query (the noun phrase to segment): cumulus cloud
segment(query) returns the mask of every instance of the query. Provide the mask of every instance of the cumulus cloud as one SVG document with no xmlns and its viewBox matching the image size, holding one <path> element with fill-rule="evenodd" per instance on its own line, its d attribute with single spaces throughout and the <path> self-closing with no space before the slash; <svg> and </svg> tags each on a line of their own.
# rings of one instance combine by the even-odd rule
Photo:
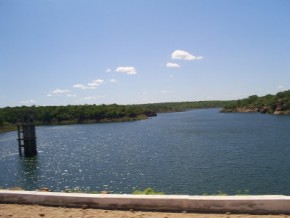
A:
<svg viewBox="0 0 290 218">
<path fill-rule="evenodd" d="M 200 60 L 203 59 L 203 56 L 196 56 L 195 58 L 196 60 Z"/>
<path fill-rule="evenodd" d="M 192 60 L 200 60 L 204 58 L 201 56 L 195 56 L 186 51 L 182 50 L 175 50 L 171 55 L 172 59 L 176 59 L 187 60 L 191 61 Z"/>
<path fill-rule="evenodd" d="M 107 68 L 106 71 L 108 73 L 112 71 L 110 68 Z"/>
<path fill-rule="evenodd" d="M 58 88 L 54 90 L 48 94 L 46 95 L 49 97 L 56 95 L 58 96 L 69 92 L 69 90 L 65 89 L 60 89 Z"/>
<path fill-rule="evenodd" d="M 100 79 L 95 79 L 97 80 L 93 80 L 90 84 L 89 82 L 88 85 L 90 87 L 96 87 L 102 84 L 103 82 L 104 84 L 104 80 Z"/>
<path fill-rule="evenodd" d="M 82 84 L 76 84 L 72 86 L 74 87 L 73 88 L 86 89 L 86 88 L 87 87 Z"/>
<path fill-rule="evenodd" d="M 65 89 L 60 89 L 58 88 L 56 89 L 50 93 L 54 94 L 61 94 L 69 92 L 69 90 Z"/>
<path fill-rule="evenodd" d="M 37 101 L 30 99 L 32 100 L 26 100 L 19 102 L 22 104 L 29 105 L 37 103 L 35 102 Z"/>
<path fill-rule="evenodd" d="M 77 97 L 77 95 L 73 94 L 69 94 L 66 96 L 71 97 Z"/>
<path fill-rule="evenodd" d="M 166 67 L 171 68 L 178 68 L 181 66 L 179 64 L 175 63 L 168 62 L 166 65 Z"/>
<path fill-rule="evenodd" d="M 97 80 L 94 80 L 90 82 L 86 85 L 81 84 L 77 84 L 73 85 L 73 88 L 84 89 L 96 89 L 96 87 L 97 87 L 104 83 L 104 80 L 100 79 L 95 79 Z"/>
<path fill-rule="evenodd" d="M 86 96 L 88 97 L 84 97 L 83 100 L 85 100 L 89 101 L 101 98 L 104 98 L 104 96 Z"/>
<path fill-rule="evenodd" d="M 127 75 L 132 75 L 137 73 L 135 67 L 129 66 L 125 66 L 127 67 L 117 67 L 115 71 L 117 72 L 124 73 L 129 74 Z"/>
</svg>

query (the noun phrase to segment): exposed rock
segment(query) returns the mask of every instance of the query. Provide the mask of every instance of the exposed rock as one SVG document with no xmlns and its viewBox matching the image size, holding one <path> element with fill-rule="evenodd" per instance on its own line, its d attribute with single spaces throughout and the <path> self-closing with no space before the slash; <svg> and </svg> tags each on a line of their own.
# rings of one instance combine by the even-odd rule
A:
<svg viewBox="0 0 290 218">
<path fill-rule="evenodd" d="M 259 112 L 259 109 L 256 107 L 252 108 L 244 107 L 239 107 L 235 110 L 237 110 L 237 112 Z"/>
<path fill-rule="evenodd" d="M 259 108 L 259 112 L 264 113 L 268 113 L 270 110 L 270 108 L 266 106 L 263 106 Z"/>
</svg>

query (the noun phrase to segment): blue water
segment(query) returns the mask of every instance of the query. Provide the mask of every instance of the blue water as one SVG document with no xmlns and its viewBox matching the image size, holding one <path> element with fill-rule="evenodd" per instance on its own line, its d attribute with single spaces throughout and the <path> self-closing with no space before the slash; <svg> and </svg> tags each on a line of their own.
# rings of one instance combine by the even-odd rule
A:
<svg viewBox="0 0 290 218">
<path fill-rule="evenodd" d="M 229 194 L 243 193 L 256 194 L 290 194 L 290 116 L 281 116 L 252 113 L 219 113 L 217 109 L 205 109 L 174 113 L 165 113 L 151 119 L 133 122 L 78 125 L 56 126 L 41 126 L 36 128 L 38 149 L 38 156 L 34 158 L 18 157 L 17 132 L 0 133 L 0 188 L 20 187 L 30 190 L 46 187 L 54 191 L 61 191 L 67 189 L 89 192 L 106 190 L 115 193 L 130 193 L 136 189 L 143 189 L 150 187 L 168 194 L 213 194 L 220 191 Z"/>
</svg>

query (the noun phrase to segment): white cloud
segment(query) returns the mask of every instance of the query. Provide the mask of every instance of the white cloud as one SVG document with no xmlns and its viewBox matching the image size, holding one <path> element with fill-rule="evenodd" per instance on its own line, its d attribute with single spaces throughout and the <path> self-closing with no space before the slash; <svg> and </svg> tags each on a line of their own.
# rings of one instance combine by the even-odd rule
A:
<svg viewBox="0 0 290 218">
<path fill-rule="evenodd" d="M 57 88 L 56 90 L 55 88 L 55 90 L 50 93 L 52 94 L 61 94 L 69 92 L 69 90 L 66 90 Z"/>
<path fill-rule="evenodd" d="M 186 51 L 182 50 L 175 50 L 171 55 L 172 59 L 176 59 L 189 60 L 200 60 L 204 58 L 201 56 L 195 56 Z"/>
<path fill-rule="evenodd" d="M 69 90 L 65 89 L 60 89 L 58 88 L 54 90 L 45 96 L 51 97 L 52 96 L 56 96 L 54 95 L 58 96 L 69 92 Z"/>
<path fill-rule="evenodd" d="M 175 63 L 168 62 L 166 65 L 166 67 L 171 68 L 178 68 L 181 66 L 179 64 Z"/>
<path fill-rule="evenodd" d="M 88 83 L 89 88 L 90 87 L 94 87 L 94 88 L 102 84 L 103 82 L 104 84 L 104 80 L 100 79 L 95 79 L 97 80 L 94 80 L 90 83 Z"/>
<path fill-rule="evenodd" d="M 104 98 L 104 96 L 86 96 L 88 97 L 84 97 L 83 100 L 88 100 L 89 101 L 101 98 Z"/>
<path fill-rule="evenodd" d="M 99 86 L 104 83 L 104 80 L 100 79 L 95 79 L 97 80 L 94 80 L 91 82 L 86 85 L 88 86 L 86 86 L 82 84 L 77 84 L 73 85 L 73 88 L 84 89 L 96 89 L 97 86 Z"/>
<path fill-rule="evenodd" d="M 73 88 L 86 89 L 86 86 L 85 86 L 81 84 L 76 84 L 72 86 L 74 87 Z"/>
<path fill-rule="evenodd" d="M 278 91 L 284 91 L 285 89 L 286 88 L 282 85 L 279 85 L 277 88 Z"/>
<path fill-rule="evenodd" d="M 113 83 L 117 83 L 119 82 L 115 79 L 113 78 L 109 80 L 111 81 L 109 82 Z"/>
<path fill-rule="evenodd" d="M 117 67 L 115 71 L 117 72 L 124 73 L 131 75 L 136 74 L 137 73 L 135 67 L 129 66 L 131 67 L 126 66 L 128 67 Z"/>
<path fill-rule="evenodd" d="M 108 73 L 113 71 L 109 68 L 107 68 L 106 71 Z"/>
<path fill-rule="evenodd" d="M 27 100 L 19 102 L 22 104 L 29 105 L 37 103 L 35 102 L 37 101 L 30 99 L 32 100 Z"/>
<path fill-rule="evenodd" d="M 77 95 L 73 94 L 69 94 L 66 96 L 71 97 L 77 97 Z"/>
</svg>

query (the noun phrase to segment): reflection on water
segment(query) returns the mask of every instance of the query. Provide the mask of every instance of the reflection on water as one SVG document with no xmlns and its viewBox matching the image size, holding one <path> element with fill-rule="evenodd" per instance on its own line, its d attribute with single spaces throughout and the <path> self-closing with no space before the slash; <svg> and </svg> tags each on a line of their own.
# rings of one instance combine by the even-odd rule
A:
<svg viewBox="0 0 290 218">
<path fill-rule="evenodd" d="M 28 157 L 30 158 L 21 157 L 19 162 L 20 166 L 19 176 L 18 180 L 20 181 L 20 187 L 31 187 L 32 189 L 36 189 L 38 188 L 39 172 L 39 168 L 38 157 Z"/>
<path fill-rule="evenodd" d="M 256 114 L 228 114 L 218 113 L 217 108 L 207 110 L 196 110 L 179 113 L 160 114 L 152 119 L 134 122 L 60 126 L 48 126 L 36 127 L 37 135 L 38 155 L 34 158 L 27 158 L 19 157 L 15 132 L 0 134 L 0 187 L 20 187 L 30 190 L 46 187 L 54 191 L 59 191 L 67 189 L 77 189 L 88 192 L 108 190 L 117 193 L 130 193 L 135 189 L 144 189 L 148 187 L 170 194 L 198 194 L 224 192 L 231 194 L 247 190 L 252 194 L 290 194 L 289 186 L 290 176 L 289 172 L 290 166 L 290 116 L 279 116 Z"/>
</svg>

